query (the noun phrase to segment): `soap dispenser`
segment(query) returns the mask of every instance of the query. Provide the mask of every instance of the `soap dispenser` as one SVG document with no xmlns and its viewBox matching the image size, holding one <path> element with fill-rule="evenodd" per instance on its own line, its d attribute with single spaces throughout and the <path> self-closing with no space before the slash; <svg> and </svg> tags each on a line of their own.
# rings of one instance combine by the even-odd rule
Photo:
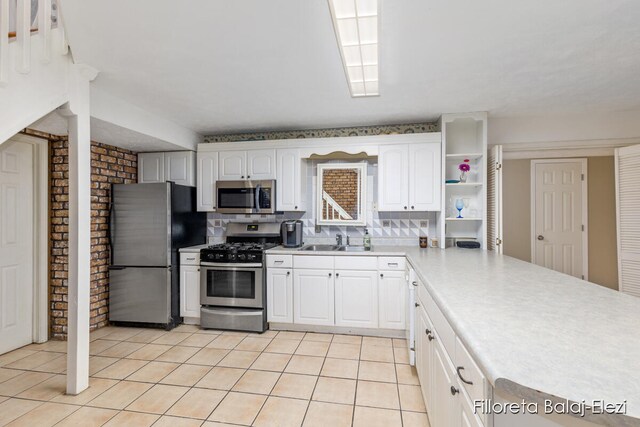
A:
<svg viewBox="0 0 640 427">
<path fill-rule="evenodd" d="M 365 233 L 363 239 L 363 243 L 365 251 L 370 251 L 371 249 L 371 237 L 366 228 L 365 229 Z"/>
</svg>

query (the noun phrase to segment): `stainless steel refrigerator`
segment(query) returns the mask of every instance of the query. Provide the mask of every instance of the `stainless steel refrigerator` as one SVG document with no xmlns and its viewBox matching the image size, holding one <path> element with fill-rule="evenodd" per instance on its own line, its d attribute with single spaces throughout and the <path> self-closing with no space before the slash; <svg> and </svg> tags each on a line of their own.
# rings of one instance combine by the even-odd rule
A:
<svg viewBox="0 0 640 427">
<path fill-rule="evenodd" d="M 180 323 L 179 308 L 179 248 L 206 243 L 206 213 L 196 211 L 196 188 L 169 183 L 117 184 L 112 185 L 112 201 L 110 209 L 110 236 L 111 264 L 109 268 L 109 320 L 114 323 L 144 326 L 155 326 L 170 329 Z"/>
</svg>

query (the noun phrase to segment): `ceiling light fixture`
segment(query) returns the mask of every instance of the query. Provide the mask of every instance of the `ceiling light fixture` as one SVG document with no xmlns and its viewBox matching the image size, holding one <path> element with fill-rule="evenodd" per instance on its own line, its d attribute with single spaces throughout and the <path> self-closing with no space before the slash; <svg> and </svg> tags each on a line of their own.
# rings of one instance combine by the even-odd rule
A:
<svg viewBox="0 0 640 427">
<path fill-rule="evenodd" d="M 328 0 L 331 12 L 334 28 L 341 54 L 343 64 L 352 97 L 379 96 L 379 91 L 378 34 L 379 22 L 378 0 Z"/>
</svg>

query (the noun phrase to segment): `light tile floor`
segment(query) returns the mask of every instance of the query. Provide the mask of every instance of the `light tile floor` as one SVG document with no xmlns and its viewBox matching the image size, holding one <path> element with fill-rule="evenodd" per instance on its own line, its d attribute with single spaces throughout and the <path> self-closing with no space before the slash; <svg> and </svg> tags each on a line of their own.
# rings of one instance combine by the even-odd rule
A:
<svg viewBox="0 0 640 427">
<path fill-rule="evenodd" d="M 31 345 L 0 356 L 0 426 L 159 426 L 184 427 L 196 426 L 219 427 L 234 425 L 266 427 L 305 426 L 410 427 L 429 426 L 415 369 L 409 366 L 405 340 L 328 334 L 268 331 L 261 335 L 243 333 L 202 330 L 194 326 L 182 325 L 170 332 L 136 328 L 106 327 L 91 333 L 90 388 L 77 396 L 65 396 L 66 343 L 55 341 Z"/>
</svg>

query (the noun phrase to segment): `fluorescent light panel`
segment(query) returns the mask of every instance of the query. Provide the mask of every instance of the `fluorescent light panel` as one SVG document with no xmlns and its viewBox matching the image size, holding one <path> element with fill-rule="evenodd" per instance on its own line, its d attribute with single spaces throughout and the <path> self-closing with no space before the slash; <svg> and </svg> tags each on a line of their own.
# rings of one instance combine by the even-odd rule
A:
<svg viewBox="0 0 640 427">
<path fill-rule="evenodd" d="M 352 97 L 379 96 L 378 31 L 379 26 L 378 11 L 378 0 L 329 0 L 334 26 L 348 83 Z"/>
</svg>

